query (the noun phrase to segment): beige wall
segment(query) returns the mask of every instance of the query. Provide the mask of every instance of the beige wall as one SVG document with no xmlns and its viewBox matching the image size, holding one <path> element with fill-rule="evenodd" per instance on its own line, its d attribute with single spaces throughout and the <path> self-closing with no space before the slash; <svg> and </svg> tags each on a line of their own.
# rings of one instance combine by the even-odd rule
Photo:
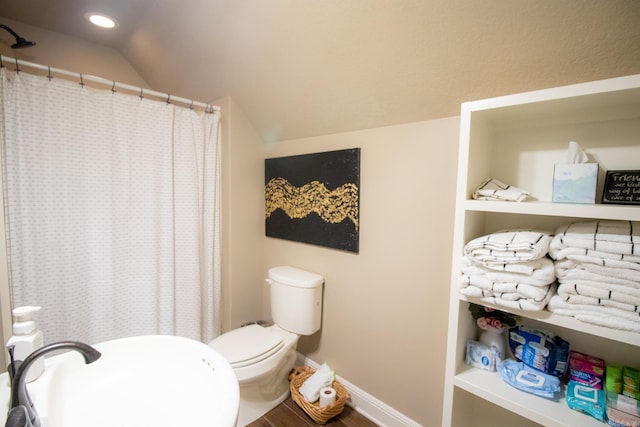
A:
<svg viewBox="0 0 640 427">
<path fill-rule="evenodd" d="M 356 254 L 272 238 L 264 238 L 264 267 L 288 264 L 325 275 L 323 318 L 321 331 L 313 336 L 300 339 L 298 350 L 318 363 L 327 362 L 338 374 L 380 400 L 425 426 L 440 425 L 447 327 L 447 317 L 459 119 L 450 118 L 284 142 L 266 146 L 266 158 L 357 147 L 361 147 L 360 253 Z"/>
<path fill-rule="evenodd" d="M 148 88 L 146 82 L 120 53 L 113 49 L 88 42 L 7 19 L 1 17 L 2 23 L 10 27 L 23 37 L 36 42 L 36 46 L 24 49 L 11 49 L 10 45 L 15 42 L 12 36 L 3 31 L 0 46 L 0 54 L 26 61 L 33 62 L 70 71 L 102 77 L 122 83 Z M 12 69 L 12 65 L 6 64 Z"/>
<path fill-rule="evenodd" d="M 264 166 L 263 143 L 247 119 L 242 110 L 230 97 L 215 102 L 222 108 L 223 171 L 222 230 L 222 332 L 236 328 L 246 321 L 264 319 L 264 300 L 261 288 L 265 276 L 262 266 L 262 246 L 264 231 Z"/>
</svg>

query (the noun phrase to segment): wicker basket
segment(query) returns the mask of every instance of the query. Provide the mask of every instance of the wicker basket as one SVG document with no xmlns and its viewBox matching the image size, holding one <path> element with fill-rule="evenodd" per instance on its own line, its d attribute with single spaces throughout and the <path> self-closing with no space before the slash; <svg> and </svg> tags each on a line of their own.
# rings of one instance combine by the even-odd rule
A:
<svg viewBox="0 0 640 427">
<path fill-rule="evenodd" d="M 293 400 L 319 425 L 323 425 L 332 418 L 340 414 L 343 410 L 346 402 L 350 397 L 349 393 L 343 385 L 336 380 L 332 383 L 332 387 L 336 392 L 336 401 L 320 409 L 318 400 L 314 403 L 310 403 L 300 394 L 299 389 L 306 379 L 310 377 L 316 370 L 312 368 L 303 366 L 301 367 L 296 367 L 289 376 L 291 395 Z"/>
</svg>

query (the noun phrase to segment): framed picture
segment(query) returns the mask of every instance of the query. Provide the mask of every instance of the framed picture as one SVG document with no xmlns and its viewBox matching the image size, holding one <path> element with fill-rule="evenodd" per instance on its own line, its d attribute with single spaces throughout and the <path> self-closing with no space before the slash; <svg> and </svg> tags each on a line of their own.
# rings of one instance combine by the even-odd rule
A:
<svg viewBox="0 0 640 427">
<path fill-rule="evenodd" d="M 612 171 L 607 171 L 603 190 L 602 203 L 607 204 L 640 205 L 640 170 L 614 170 Z"/>
<path fill-rule="evenodd" d="M 266 236 L 322 246 L 357 253 L 359 249 L 359 204 L 360 182 L 360 147 L 342 150 L 267 159 L 265 161 L 265 226 Z"/>
</svg>

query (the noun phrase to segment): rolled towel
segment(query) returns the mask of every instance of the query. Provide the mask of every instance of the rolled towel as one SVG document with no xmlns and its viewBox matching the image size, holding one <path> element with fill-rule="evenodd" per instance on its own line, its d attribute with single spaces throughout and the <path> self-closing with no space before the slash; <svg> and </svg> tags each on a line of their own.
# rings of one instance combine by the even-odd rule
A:
<svg viewBox="0 0 640 427">
<path fill-rule="evenodd" d="M 313 403 L 319 399 L 321 389 L 328 387 L 331 385 L 334 379 L 334 373 L 325 362 L 317 371 L 304 381 L 299 390 L 300 393 L 308 402 Z"/>
</svg>

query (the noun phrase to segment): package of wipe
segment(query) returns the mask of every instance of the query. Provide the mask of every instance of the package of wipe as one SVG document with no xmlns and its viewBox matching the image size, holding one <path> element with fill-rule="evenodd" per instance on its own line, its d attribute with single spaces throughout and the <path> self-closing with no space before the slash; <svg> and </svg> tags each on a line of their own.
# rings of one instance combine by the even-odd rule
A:
<svg viewBox="0 0 640 427">
<path fill-rule="evenodd" d="M 569 408 L 583 412 L 601 421 L 605 420 L 606 407 L 604 393 L 602 389 L 598 389 L 570 380 L 567 386 L 566 401 Z"/>
<path fill-rule="evenodd" d="M 320 396 L 320 392 L 322 389 L 331 385 L 334 379 L 334 373 L 325 362 L 317 371 L 304 381 L 299 390 L 300 394 L 310 403 L 317 401 Z"/>
<path fill-rule="evenodd" d="M 529 328 L 524 326 L 517 326 L 509 329 L 509 345 L 512 353 L 518 361 L 522 361 L 526 365 L 550 375 L 561 377 L 567 372 L 570 347 L 568 342 L 548 331 Z"/>
<path fill-rule="evenodd" d="M 496 353 L 489 347 L 479 342 L 471 340 L 467 342 L 466 353 L 466 363 L 471 366 L 491 371 L 496 371 Z"/>
<path fill-rule="evenodd" d="M 560 382 L 558 378 L 554 376 L 545 374 L 535 370 L 520 362 L 510 359 L 503 362 L 498 368 L 498 372 L 503 380 L 512 386 L 520 390 L 546 398 L 554 398 L 555 394 L 560 391 Z"/>
</svg>

